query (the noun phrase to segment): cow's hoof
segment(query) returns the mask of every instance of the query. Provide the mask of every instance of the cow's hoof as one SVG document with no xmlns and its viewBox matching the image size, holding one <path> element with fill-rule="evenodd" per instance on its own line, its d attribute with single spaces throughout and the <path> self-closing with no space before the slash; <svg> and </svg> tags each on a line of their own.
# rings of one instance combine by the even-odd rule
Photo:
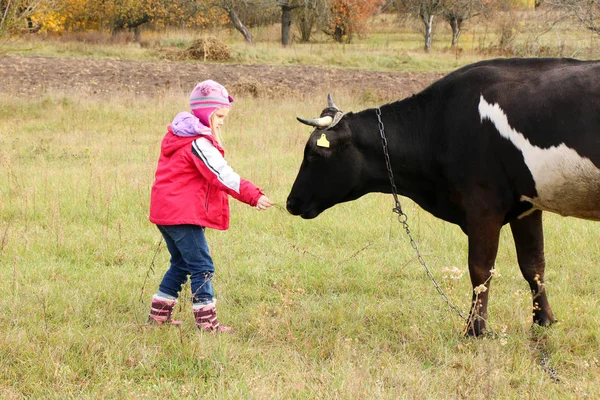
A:
<svg viewBox="0 0 600 400">
<path fill-rule="evenodd" d="M 545 307 L 536 308 L 534 304 L 533 315 L 533 323 L 544 327 L 549 326 L 558 321 L 554 316 L 549 306 Z"/>
<path fill-rule="evenodd" d="M 534 317 L 533 323 L 540 326 L 544 327 L 548 327 L 557 322 L 559 320 L 552 316 L 545 316 L 543 317 Z"/>
</svg>

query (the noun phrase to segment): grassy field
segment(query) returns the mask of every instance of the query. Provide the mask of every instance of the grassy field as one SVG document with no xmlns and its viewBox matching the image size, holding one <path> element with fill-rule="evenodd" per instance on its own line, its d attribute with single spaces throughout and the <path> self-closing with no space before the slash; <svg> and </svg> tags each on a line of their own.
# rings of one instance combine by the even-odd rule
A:
<svg viewBox="0 0 600 400">
<path fill-rule="evenodd" d="M 418 262 L 406 236 L 392 212 L 392 196 L 375 194 L 335 207 L 310 222 L 290 216 L 282 209 L 300 163 L 304 144 L 310 130 L 294 120 L 297 115 L 311 117 L 320 113 L 326 93 L 311 93 L 301 102 L 238 97 L 224 129 L 228 161 L 241 175 L 259 185 L 278 206 L 261 213 L 232 199 L 232 226 L 227 232 L 207 232 L 217 271 L 215 281 L 221 322 L 236 328 L 234 334 L 213 336 L 196 331 L 187 287 L 174 317 L 185 320 L 181 328 L 145 326 L 150 301 L 170 258 L 155 227 L 147 220 L 149 195 L 164 129 L 176 113 L 188 107 L 185 97 L 173 92 L 157 98 L 118 93 L 106 98 L 48 95 L 33 100 L 0 96 L 0 305 L 0 399 L 137 399 L 176 398 L 325 399 L 600 398 L 600 284 L 600 224 L 545 214 L 547 282 L 551 305 L 560 322 L 548 329 L 531 329 L 530 294 L 518 268 L 510 230 L 503 230 L 496 268 L 500 275 L 492 282 L 489 325 L 494 334 L 475 340 L 460 335 L 465 322 L 448 308 Z M 275 28 L 254 31 L 257 44 L 246 47 L 234 33 L 223 34 L 238 63 L 303 64 L 386 70 L 445 71 L 486 56 L 498 42 L 496 26 L 472 23 L 459 52 L 448 51 L 449 33 L 441 27 L 432 55 L 422 53 L 419 35 L 408 25 L 396 31 L 393 21 L 381 20 L 369 37 L 357 39 L 352 45 L 336 46 L 318 37 L 313 44 L 296 44 L 285 50 L 278 45 Z M 401 198 L 412 231 L 429 266 L 450 300 L 467 315 L 472 290 L 467 271 L 467 239 L 457 227 L 435 219 L 406 198 Z M 145 45 L 21 39 L 7 42 L 0 51 L 19 54 L 157 59 L 163 47 L 185 47 L 195 36 L 173 32 L 159 35 L 145 34 Z M 511 45 L 518 54 L 594 57 L 598 47 L 589 35 L 569 28 L 536 38 L 534 23 L 521 24 L 530 14 L 513 19 L 520 33 Z M 335 102 L 348 112 L 374 106 L 367 97 L 338 93 Z"/>
<path fill-rule="evenodd" d="M 489 325 L 495 335 L 475 340 L 462 338 L 463 321 L 447 307 L 417 261 L 406 236 L 391 212 L 392 197 L 376 194 L 333 208 L 311 222 L 295 218 L 275 207 L 264 213 L 232 201 L 232 228 L 226 232 L 209 231 L 208 238 L 217 267 L 215 280 L 221 321 L 236 328 L 232 335 L 211 336 L 199 333 L 193 323 L 188 287 L 175 316 L 185 320 L 182 328 L 145 327 L 150 298 L 168 265 L 168 254 L 155 227 L 147 221 L 149 193 L 164 127 L 187 104 L 180 94 L 158 98 L 135 98 L 116 93 L 112 99 L 49 96 L 34 100 L 0 98 L 0 308 L 0 398 L 96 399 L 181 398 L 380 398 L 384 399 L 495 398 L 598 398 L 600 394 L 600 295 L 596 277 L 600 272 L 600 224 L 545 215 L 549 295 L 559 323 L 549 329 L 530 330 L 530 294 L 519 272 L 510 232 L 504 229 L 496 267 L 500 275 L 492 284 Z M 225 138 L 229 161 L 242 176 L 255 182 L 282 207 L 299 165 L 308 128 L 294 121 L 296 115 L 313 116 L 320 111 L 320 104 L 238 98 L 226 125 Z M 431 269 L 449 298 L 467 314 L 471 290 L 466 265 L 466 237 L 455 227 L 434 218 L 403 197 L 411 228 Z M 341 94 L 335 101 L 349 111 L 373 105 Z"/>
</svg>

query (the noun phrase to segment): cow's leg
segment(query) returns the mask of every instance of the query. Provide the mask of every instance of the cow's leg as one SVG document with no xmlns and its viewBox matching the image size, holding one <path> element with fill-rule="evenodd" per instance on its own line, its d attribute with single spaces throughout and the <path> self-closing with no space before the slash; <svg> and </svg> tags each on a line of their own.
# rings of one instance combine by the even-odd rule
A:
<svg viewBox="0 0 600 400">
<path fill-rule="evenodd" d="M 488 300 L 491 277 L 491 271 L 494 266 L 498 248 L 499 236 L 502 225 L 500 218 L 482 217 L 476 219 L 473 223 L 469 224 L 467 229 L 469 246 L 468 260 L 470 276 L 473 289 L 473 298 L 469 320 L 466 329 L 466 334 L 470 336 L 478 336 L 485 333 L 486 325 Z"/>
<path fill-rule="evenodd" d="M 544 285 L 544 275 L 545 265 L 542 220 L 542 212 L 538 210 L 524 218 L 511 222 L 511 228 L 516 246 L 518 261 L 522 274 L 528 283 L 531 289 L 533 297 L 533 322 L 540 325 L 545 326 L 549 325 L 556 321 L 554 317 L 548 301 Z"/>
</svg>

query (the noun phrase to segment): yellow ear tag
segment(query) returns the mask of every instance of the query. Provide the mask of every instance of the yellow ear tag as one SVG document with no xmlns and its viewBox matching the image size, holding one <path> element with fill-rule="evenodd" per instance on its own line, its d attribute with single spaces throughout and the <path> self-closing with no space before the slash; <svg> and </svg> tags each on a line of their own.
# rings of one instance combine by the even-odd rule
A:
<svg viewBox="0 0 600 400">
<path fill-rule="evenodd" d="M 320 138 L 320 139 L 317 140 L 317 146 L 322 147 L 328 148 L 330 147 L 330 143 L 327 139 L 325 134 L 322 134 Z"/>
</svg>

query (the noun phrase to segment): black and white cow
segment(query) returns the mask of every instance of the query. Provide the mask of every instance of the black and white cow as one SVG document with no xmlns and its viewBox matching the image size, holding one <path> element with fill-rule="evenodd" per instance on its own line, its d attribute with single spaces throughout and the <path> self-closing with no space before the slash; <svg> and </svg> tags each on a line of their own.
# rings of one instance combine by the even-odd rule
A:
<svg viewBox="0 0 600 400">
<path fill-rule="evenodd" d="M 533 321 L 545 326 L 555 321 L 544 287 L 544 254 L 542 211 L 600 221 L 600 61 L 581 61 L 570 59 L 496 59 L 477 63 L 458 69 L 412 97 L 380 107 L 381 119 L 385 128 L 395 183 L 399 194 L 410 198 L 434 216 L 458 225 L 468 237 L 468 265 L 473 288 L 489 284 L 497 253 L 500 230 L 504 224 L 511 224 L 520 268 L 533 293 Z M 388 176 L 375 109 L 343 113 L 329 99 L 329 105 L 316 120 L 298 119 L 304 123 L 316 127 L 306 145 L 302 164 L 287 200 L 287 209 L 292 214 L 309 220 L 338 203 L 354 200 L 370 192 L 391 193 L 391 184 Z M 489 289 L 474 296 L 466 332 L 476 336 L 485 332 Z"/>
</svg>

